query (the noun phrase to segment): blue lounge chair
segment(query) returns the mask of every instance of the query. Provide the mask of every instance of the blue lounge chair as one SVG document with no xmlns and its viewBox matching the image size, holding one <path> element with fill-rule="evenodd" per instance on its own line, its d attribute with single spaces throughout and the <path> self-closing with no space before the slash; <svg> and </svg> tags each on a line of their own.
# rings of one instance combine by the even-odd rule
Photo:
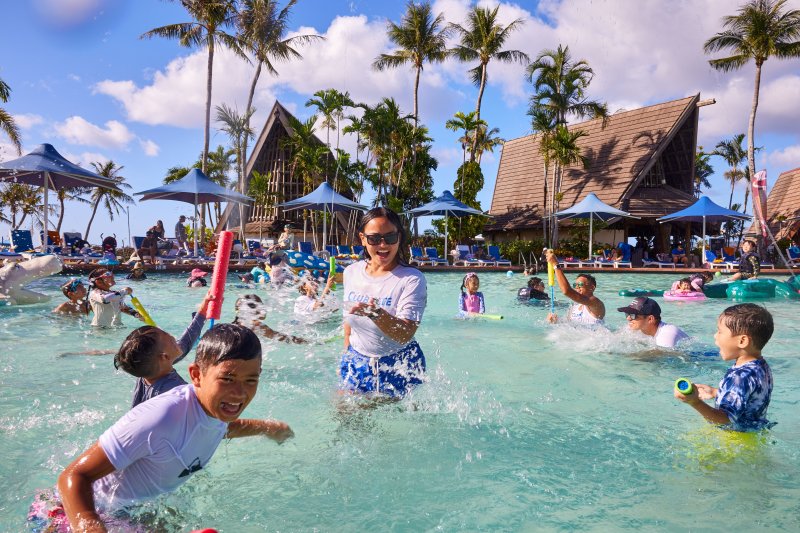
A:
<svg viewBox="0 0 800 533">
<path fill-rule="evenodd" d="M 425 247 L 425 254 L 432 265 L 436 266 L 437 265 L 448 265 L 448 262 L 446 258 L 443 258 L 438 255 L 438 250 L 434 247 Z"/>
<path fill-rule="evenodd" d="M 453 265 L 455 266 L 460 264 L 464 266 L 481 266 L 478 260 L 474 259 L 468 246 L 466 245 L 460 244 L 455 246 L 458 253 L 458 258 L 454 261 Z"/>
<path fill-rule="evenodd" d="M 10 234 L 11 247 L 15 253 L 20 253 L 29 258 L 37 256 L 46 255 L 35 251 L 32 240 L 32 236 L 30 230 L 12 230 Z"/>
<path fill-rule="evenodd" d="M 434 263 L 427 257 L 424 254 L 421 247 L 410 246 L 410 255 L 409 264 L 415 264 L 420 266 L 425 265 L 434 265 Z"/>
<path fill-rule="evenodd" d="M 298 241 L 297 243 L 298 251 L 305 254 L 314 255 L 313 244 L 309 241 Z"/>
<path fill-rule="evenodd" d="M 328 253 L 329 257 L 334 257 L 338 255 L 337 248 L 336 246 L 332 245 L 326 245 L 324 250 Z"/>
<path fill-rule="evenodd" d="M 336 245 L 337 255 L 352 255 L 353 253 L 351 246 L 347 245 Z"/>
<path fill-rule="evenodd" d="M 484 247 L 477 245 L 473 245 L 470 249 L 472 255 L 474 260 L 478 261 L 479 266 L 496 266 L 496 261 L 492 258 L 488 254 L 484 248 L 484 258 L 478 257 L 478 250 Z"/>
<path fill-rule="evenodd" d="M 790 246 L 787 250 L 789 261 L 789 266 L 796 266 L 800 265 L 800 247 L 794 246 Z"/>
<path fill-rule="evenodd" d="M 706 265 L 712 269 L 720 268 L 727 271 L 731 270 L 735 266 L 734 263 L 721 260 L 716 255 L 712 250 L 706 249 L 705 254 Z"/>
<path fill-rule="evenodd" d="M 360 259 L 364 257 L 364 247 L 360 245 L 354 245 L 352 249 L 353 249 L 353 254 L 358 255 Z"/>
<path fill-rule="evenodd" d="M 488 245 L 488 253 L 490 257 L 494 260 L 496 266 L 510 266 L 513 264 L 510 260 L 503 258 L 500 254 L 499 247 L 495 245 Z"/>
</svg>

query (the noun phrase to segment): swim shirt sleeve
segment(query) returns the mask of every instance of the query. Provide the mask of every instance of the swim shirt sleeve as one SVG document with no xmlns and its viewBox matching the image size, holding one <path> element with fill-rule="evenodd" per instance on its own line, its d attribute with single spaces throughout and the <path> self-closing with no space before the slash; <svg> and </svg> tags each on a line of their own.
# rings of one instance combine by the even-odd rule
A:
<svg viewBox="0 0 800 533">
<path fill-rule="evenodd" d="M 480 304 L 479 313 L 484 315 L 485 311 L 485 304 L 484 297 L 481 291 L 477 294 L 479 295 L 479 300 Z"/>
<path fill-rule="evenodd" d="M 177 342 L 182 354 L 173 362 L 177 362 L 183 359 L 190 351 L 199 337 L 206 319 L 205 315 L 198 312 L 194 314 L 194 315 L 189 325 L 177 341 Z"/>
<path fill-rule="evenodd" d="M 132 409 L 101 435 L 98 441 L 100 446 L 106 454 L 109 460 L 117 470 L 122 470 L 136 461 L 153 453 L 151 445 L 151 439 L 154 434 L 162 434 L 166 428 L 173 424 L 163 424 L 164 419 L 168 417 L 168 413 L 163 404 L 153 401 L 145 401 Z"/>
<path fill-rule="evenodd" d="M 658 329 L 655 336 L 655 339 L 657 346 L 667 348 L 673 348 L 682 340 L 688 338 L 688 335 L 679 328 L 671 324 L 662 324 Z"/>
<path fill-rule="evenodd" d="M 739 425 L 741 419 L 745 413 L 748 400 L 755 389 L 757 384 L 755 377 L 748 367 L 733 367 L 729 369 L 720 384 L 716 400 L 716 407 L 724 411 L 734 426 Z"/>
<path fill-rule="evenodd" d="M 401 294 L 398 298 L 395 317 L 420 323 L 427 303 L 427 286 L 425 277 L 418 271 L 414 271 L 414 274 L 408 275 L 405 279 Z"/>
<path fill-rule="evenodd" d="M 752 254 L 748 257 L 748 261 L 751 263 L 753 272 L 752 276 L 757 277 L 760 273 L 760 261 L 758 257 L 754 254 Z"/>
<path fill-rule="evenodd" d="M 463 292 L 461 292 L 459 298 L 459 312 L 462 313 L 466 312 L 466 304 L 465 302 L 466 298 L 466 294 Z"/>
</svg>

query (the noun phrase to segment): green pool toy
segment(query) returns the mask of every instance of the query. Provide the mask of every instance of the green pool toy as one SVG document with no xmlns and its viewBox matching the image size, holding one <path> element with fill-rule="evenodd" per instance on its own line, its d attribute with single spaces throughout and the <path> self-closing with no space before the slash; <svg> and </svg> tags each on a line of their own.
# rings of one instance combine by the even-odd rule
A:
<svg viewBox="0 0 800 533">
<path fill-rule="evenodd" d="M 687 379 L 683 378 L 679 378 L 679 379 L 675 381 L 675 389 L 679 392 L 684 395 L 690 395 L 693 391 L 693 385 L 691 381 Z"/>
</svg>

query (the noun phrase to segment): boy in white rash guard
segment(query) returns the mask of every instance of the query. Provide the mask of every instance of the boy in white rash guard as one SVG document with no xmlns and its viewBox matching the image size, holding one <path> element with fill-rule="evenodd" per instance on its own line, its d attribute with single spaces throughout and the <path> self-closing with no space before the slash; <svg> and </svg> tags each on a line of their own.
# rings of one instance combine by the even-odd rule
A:
<svg viewBox="0 0 800 533">
<path fill-rule="evenodd" d="M 89 304 L 93 313 L 92 326 L 103 327 L 123 326 L 119 313 L 125 313 L 143 321 L 143 317 L 136 311 L 123 302 L 124 295 L 132 294 L 132 290 L 129 286 L 120 291 L 112 291 L 111 287 L 116 283 L 112 272 L 104 268 L 98 268 L 89 274 L 90 289 L 89 296 Z"/>
<path fill-rule="evenodd" d="M 627 306 L 616 309 L 626 314 L 629 328 L 643 333 L 654 338 L 657 346 L 665 348 L 673 348 L 681 341 L 690 337 L 678 327 L 661 321 L 661 309 L 657 302 L 647 297 L 637 297 Z"/>
<path fill-rule="evenodd" d="M 233 324 L 219 324 L 205 334 L 198 345 L 195 362 L 189 366 L 190 384 L 177 387 L 140 404 L 132 409 L 101 435 L 99 439 L 65 469 L 58 478 L 58 490 L 63 506 L 62 510 L 74 531 L 106 531 L 97 509 L 109 510 L 152 498 L 177 489 L 195 473 L 205 467 L 223 438 L 263 435 L 280 442 L 294 435 L 288 425 L 277 420 L 247 420 L 248 424 L 233 425 L 256 394 L 262 363 L 261 346 L 257 336 L 247 328 Z M 49 516 L 59 515 L 51 511 Z"/>
</svg>

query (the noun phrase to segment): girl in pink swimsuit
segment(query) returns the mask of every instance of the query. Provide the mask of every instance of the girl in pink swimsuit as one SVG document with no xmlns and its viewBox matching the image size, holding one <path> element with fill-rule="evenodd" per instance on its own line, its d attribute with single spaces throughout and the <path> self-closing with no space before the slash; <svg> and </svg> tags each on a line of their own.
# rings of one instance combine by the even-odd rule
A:
<svg viewBox="0 0 800 533">
<path fill-rule="evenodd" d="M 463 314 L 481 314 L 485 313 L 485 306 L 484 297 L 482 293 L 478 291 L 480 284 L 477 274 L 472 272 L 466 274 L 462 282 L 461 289 L 461 293 L 459 303 L 459 311 Z"/>
</svg>

